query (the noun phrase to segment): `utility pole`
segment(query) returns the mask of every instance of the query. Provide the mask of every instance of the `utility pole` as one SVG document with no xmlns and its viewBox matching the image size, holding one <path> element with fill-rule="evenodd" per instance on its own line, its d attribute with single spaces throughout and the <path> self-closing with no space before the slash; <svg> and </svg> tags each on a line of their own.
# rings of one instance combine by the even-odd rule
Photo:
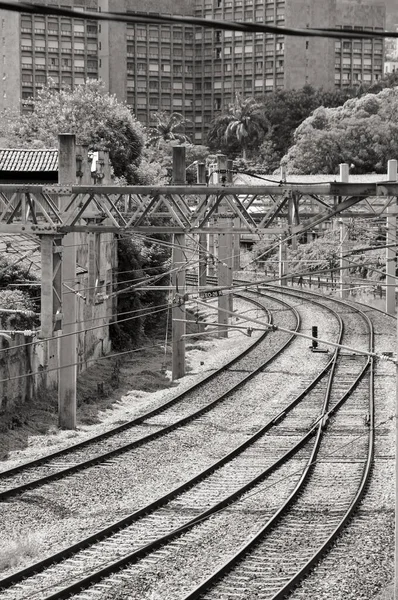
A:
<svg viewBox="0 0 398 600">
<path fill-rule="evenodd" d="M 185 264 L 186 266 L 185 248 L 186 246 L 185 233 L 175 233 L 173 237 L 172 266 L 173 271 L 172 278 L 172 283 L 174 295 L 172 311 L 172 380 L 179 379 L 185 375 L 185 340 L 184 336 L 186 332 L 186 314 L 185 303 L 178 298 L 185 294 L 186 279 Z M 180 185 L 184 185 L 186 173 L 185 146 L 173 146 L 173 184 Z"/>
<path fill-rule="evenodd" d="M 286 249 L 286 243 L 282 234 L 279 238 L 278 266 L 278 270 L 279 284 L 281 286 L 286 286 L 288 281 L 283 278 L 285 271 Z M 281 183 L 286 183 L 286 170 L 285 166 L 280 165 L 280 175 Z"/>
<path fill-rule="evenodd" d="M 232 220 L 227 217 L 226 207 L 220 207 L 219 213 L 220 227 L 225 228 L 225 233 L 218 233 L 218 260 L 217 264 L 218 286 L 225 287 L 232 287 L 232 234 L 231 232 Z M 230 304 L 229 295 L 218 296 L 218 321 L 219 325 L 218 338 L 224 338 L 228 337 L 228 313 L 224 311 L 230 310 Z M 216 183 L 227 184 L 227 159 L 225 155 L 217 154 L 217 174 Z"/>
<path fill-rule="evenodd" d="M 391 315 L 395 315 L 395 310 L 396 268 L 396 247 L 392 246 L 392 245 L 397 243 L 397 229 L 396 225 L 397 203 L 391 199 L 391 203 L 387 208 L 387 229 L 386 242 L 387 246 L 386 253 L 386 312 Z M 397 181 L 397 160 L 388 160 L 388 173 L 387 177 L 388 181 Z"/>
<path fill-rule="evenodd" d="M 395 442 L 396 446 L 395 457 L 395 552 L 395 570 L 394 593 L 394 599 L 398 600 L 398 362 L 396 365 L 396 392 L 395 415 Z M 392 277 L 396 272 L 395 262 L 396 248 L 387 248 L 386 283 L 391 283 L 386 288 L 386 309 L 388 313 L 393 315 L 395 310 L 395 289 L 396 280 Z M 396 223 L 396 217 L 391 214 L 387 218 L 387 243 L 397 244 L 396 232 L 397 234 Z M 388 163 L 388 181 L 397 181 L 397 160 L 390 160 Z M 396 212 L 396 200 L 394 206 L 388 207 L 388 212 Z M 398 337 L 398 310 L 397 313 L 397 319 L 396 334 Z M 398 338 L 396 347 L 398 349 Z M 388 290 L 392 289 L 392 293 Z M 396 356 L 398 358 L 398 350 Z"/>
<path fill-rule="evenodd" d="M 62 290 L 61 283 L 62 261 L 62 241 L 60 236 L 48 235 L 41 235 L 41 315 L 40 322 L 41 324 L 39 336 L 43 341 L 43 384 L 46 389 L 50 386 L 50 382 L 57 383 L 57 373 L 55 370 L 58 365 L 58 339 L 54 335 L 55 331 L 60 329 L 60 325 L 61 313 L 61 306 Z"/>
<path fill-rule="evenodd" d="M 348 228 L 345 219 L 340 219 L 340 252 L 340 297 L 344 299 L 348 297 L 348 289 L 347 280 L 348 272 L 347 268 L 349 264 L 348 262 L 344 257 L 345 253 L 346 255 L 347 248 Z M 340 166 L 340 183 L 349 183 L 349 165 L 343 162 Z"/>
<path fill-rule="evenodd" d="M 207 283 L 207 251 L 208 235 L 205 233 L 199 233 L 199 252 L 198 250 L 199 258 L 198 277 L 198 281 L 199 289 L 206 287 Z M 206 184 L 206 168 L 205 163 L 197 163 L 197 184 Z"/>
<path fill-rule="evenodd" d="M 76 296 L 74 292 L 76 276 L 76 233 L 69 233 L 63 237 L 62 280 L 62 335 L 59 339 L 59 381 L 58 390 L 59 412 L 59 426 L 64 429 L 76 429 L 76 377 L 77 371 L 76 367 L 77 359 L 76 320 L 77 316 L 76 303 Z M 69 134 L 59 134 L 59 156 L 58 160 L 59 166 L 59 185 L 68 186 L 75 184 L 76 176 L 76 158 L 75 135 Z M 71 194 L 66 193 L 59 196 L 60 208 L 61 212 L 67 215 L 71 214 L 75 208 L 74 204 L 70 205 L 71 199 Z"/>
<path fill-rule="evenodd" d="M 235 252 L 238 251 L 238 261 L 239 259 L 239 254 L 240 238 L 239 234 L 234 234 L 233 231 L 234 224 L 236 223 L 237 217 L 234 215 L 228 222 L 228 226 L 230 230 L 230 236 L 228 233 L 228 239 L 229 247 L 228 249 L 229 253 L 227 261 L 229 272 L 230 287 L 233 287 L 233 277 L 236 260 L 235 256 Z M 228 186 L 233 184 L 233 160 L 228 159 L 226 162 L 227 170 L 226 182 Z M 233 303 L 234 297 L 232 293 L 228 295 L 229 301 L 229 311 L 233 312 Z M 238 218 L 238 222 L 240 225 L 240 221 Z"/>
<path fill-rule="evenodd" d="M 289 227 L 299 224 L 298 211 L 298 194 L 294 192 L 289 193 L 288 206 L 288 223 Z M 297 236 L 293 235 L 291 238 L 291 250 L 297 250 Z"/>
<path fill-rule="evenodd" d="M 283 278 L 285 269 L 286 251 L 286 243 L 284 240 L 282 234 L 279 238 L 279 271 L 278 275 L 279 279 L 279 285 L 282 286 L 286 286 L 287 284 L 287 280 Z"/>
</svg>

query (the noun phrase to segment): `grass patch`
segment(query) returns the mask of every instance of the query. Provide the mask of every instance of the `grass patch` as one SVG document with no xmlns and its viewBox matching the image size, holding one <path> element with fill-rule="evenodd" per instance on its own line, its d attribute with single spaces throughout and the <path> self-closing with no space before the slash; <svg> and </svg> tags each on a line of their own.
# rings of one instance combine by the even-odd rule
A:
<svg viewBox="0 0 398 600">
<path fill-rule="evenodd" d="M 77 382 L 77 427 L 98 424 L 102 421 L 101 413 L 114 407 L 126 392 L 137 391 L 137 399 L 140 393 L 151 393 L 179 385 L 166 377 L 166 371 L 171 371 L 171 347 L 165 352 L 163 347 L 155 345 L 164 343 L 164 339 L 155 338 L 146 340 L 148 347 L 138 352 L 133 352 L 120 357 L 111 357 L 94 364 L 80 375 Z M 32 435 L 48 435 L 45 445 L 52 446 L 57 442 L 58 424 L 58 399 L 56 391 L 42 389 L 34 400 L 16 405 L 0 414 L 0 460 L 5 460 L 10 452 L 26 448 Z M 187 331 L 193 333 L 199 331 L 204 325 L 200 317 L 187 311 L 187 318 L 191 319 L 187 326 Z M 205 350 L 205 347 L 194 339 L 187 349 Z M 187 373 L 192 371 L 188 364 L 186 368 Z M 70 435 L 77 435 L 73 431 Z"/>
<path fill-rule="evenodd" d="M 43 551 L 45 539 L 43 533 L 34 532 L 30 532 L 22 536 L 18 536 L 14 539 L 7 542 L 0 548 L 0 571 L 4 571 L 9 569 L 13 569 L 24 563 L 29 559 L 31 560 L 38 557 Z"/>
</svg>

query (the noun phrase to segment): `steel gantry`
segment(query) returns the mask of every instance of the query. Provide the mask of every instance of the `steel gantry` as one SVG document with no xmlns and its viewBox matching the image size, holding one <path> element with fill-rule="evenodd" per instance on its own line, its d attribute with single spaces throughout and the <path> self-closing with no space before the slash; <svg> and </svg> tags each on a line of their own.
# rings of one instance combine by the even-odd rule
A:
<svg viewBox="0 0 398 600">
<path fill-rule="evenodd" d="M 0 233 L 35 235 L 40 242 L 42 258 L 41 326 L 40 337 L 50 339 L 57 329 L 62 331 L 58 361 L 61 425 L 70 428 L 75 427 L 76 361 L 76 294 L 71 292 L 68 280 L 74 280 L 76 272 L 76 233 L 83 232 L 98 235 L 106 233 L 154 235 L 160 233 L 174 235 L 173 260 L 179 268 L 174 270 L 173 377 L 178 379 L 184 372 L 185 312 L 181 302 L 185 289 L 186 236 L 198 238 L 200 292 L 206 285 L 206 271 L 210 274 L 209 263 L 215 264 L 220 286 L 232 286 L 232 270 L 238 268 L 236 257 L 239 253 L 239 236 L 243 234 L 258 238 L 265 234 L 272 234 L 281 239 L 281 250 L 286 239 L 295 241 L 298 235 L 312 230 L 331 218 L 364 217 L 388 214 L 390 239 L 396 238 L 394 228 L 398 190 L 396 161 L 390 161 L 388 174 L 359 182 L 349 182 L 347 166 L 342 166 L 340 181 L 296 183 L 269 180 L 254 185 L 232 183 L 232 162 L 219 155 L 215 171 L 218 176 L 211 182 L 205 182 L 204 165 L 198 164 L 198 184 L 185 185 L 185 146 L 174 147 L 172 184 L 160 186 L 133 186 L 74 184 L 76 169 L 76 155 L 73 136 L 60 136 L 60 176 L 58 185 L 0 185 Z M 98 261 L 94 239 L 89 238 L 89 282 L 97 281 Z M 226 312 L 232 308 L 229 298 L 222 298 L 219 304 L 219 335 L 224 335 L 228 324 Z M 388 275 L 395 283 L 395 249 L 389 252 Z M 395 286 L 386 288 L 391 309 Z M 218 248 L 218 258 L 214 249 L 212 244 Z"/>
</svg>

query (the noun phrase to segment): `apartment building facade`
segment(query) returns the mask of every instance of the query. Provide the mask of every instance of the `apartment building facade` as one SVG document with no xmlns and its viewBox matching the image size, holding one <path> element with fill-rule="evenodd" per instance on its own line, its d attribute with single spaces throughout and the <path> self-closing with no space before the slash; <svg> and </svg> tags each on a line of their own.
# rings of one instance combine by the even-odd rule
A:
<svg viewBox="0 0 398 600">
<path fill-rule="evenodd" d="M 77 85 L 88 78 L 101 78 L 108 90 L 130 106 L 140 121 L 150 125 L 152 114 L 157 111 L 180 112 L 192 121 L 191 132 L 196 143 L 203 141 L 211 121 L 227 107 L 238 91 L 244 96 L 259 97 L 274 90 L 300 88 L 306 83 L 327 89 L 373 82 L 383 75 L 383 40 L 358 40 L 300 37 L 207 29 L 186 24 L 166 25 L 133 23 L 98 22 L 77 18 L 32 16 L 0 11 L 1 58 L 0 63 L 0 109 L 18 106 L 19 100 L 28 101 L 51 76 L 57 86 Z M 187 17 L 191 16 L 224 21 L 245 21 L 291 27 L 327 27 L 345 30 L 382 30 L 385 26 L 385 1 L 335 0 L 146 0 L 144 5 L 138 0 L 58 0 L 58 5 L 69 6 L 82 12 L 86 10 L 140 12 Z"/>
</svg>

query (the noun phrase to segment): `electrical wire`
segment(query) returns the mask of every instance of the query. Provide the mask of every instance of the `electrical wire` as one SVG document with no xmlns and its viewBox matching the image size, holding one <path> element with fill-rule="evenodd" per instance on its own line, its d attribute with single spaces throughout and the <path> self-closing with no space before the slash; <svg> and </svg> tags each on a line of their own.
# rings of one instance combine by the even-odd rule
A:
<svg viewBox="0 0 398 600">
<path fill-rule="evenodd" d="M 166 311 L 170 305 L 168 304 L 152 307 L 157 309 L 141 314 L 109 323 L 104 323 L 100 325 L 76 331 L 61 334 L 56 337 L 42 338 L 26 344 L 21 344 L 6 348 L 0 348 L 0 353 L 12 351 L 18 348 L 24 348 L 49 341 L 83 333 L 97 329 L 99 329 L 113 325 L 117 325 L 121 323 L 143 317 L 150 316 L 157 313 Z M 75 325 L 81 324 L 81 321 L 77 321 L 72 324 Z M 144 306 L 142 310 L 148 310 Z M 8 332 L 12 335 L 12 329 Z M 101 318 L 106 319 L 106 316 Z"/>
<path fill-rule="evenodd" d="M 112 21 L 136 24 L 140 23 L 162 25 L 181 25 L 231 31 L 253 32 L 285 36 L 314 37 L 345 39 L 398 38 L 398 31 L 371 31 L 367 30 L 359 31 L 331 28 L 295 28 L 261 24 L 250 21 L 224 21 L 199 17 L 169 16 L 158 14 L 144 13 L 100 12 L 88 11 L 82 12 L 67 8 L 53 6 L 22 3 L 12 0 L 0 0 L 0 8 L 10 11 L 31 14 L 52 15 L 97 21 Z"/>
<path fill-rule="evenodd" d="M 0 380 L 0 384 L 7 382 L 38 375 L 43 375 L 50 372 L 59 371 L 65 368 L 69 368 L 80 365 L 83 363 L 93 362 L 97 361 L 110 359 L 131 353 L 139 352 L 147 350 L 148 348 L 161 347 L 164 345 L 159 343 L 148 346 L 146 346 L 108 355 L 94 358 L 90 358 L 88 359 L 81 362 L 77 362 L 62 366 L 63 367 L 55 367 L 44 370 L 28 373 L 22 374 L 24 375 L 15 376 Z"/>
</svg>

